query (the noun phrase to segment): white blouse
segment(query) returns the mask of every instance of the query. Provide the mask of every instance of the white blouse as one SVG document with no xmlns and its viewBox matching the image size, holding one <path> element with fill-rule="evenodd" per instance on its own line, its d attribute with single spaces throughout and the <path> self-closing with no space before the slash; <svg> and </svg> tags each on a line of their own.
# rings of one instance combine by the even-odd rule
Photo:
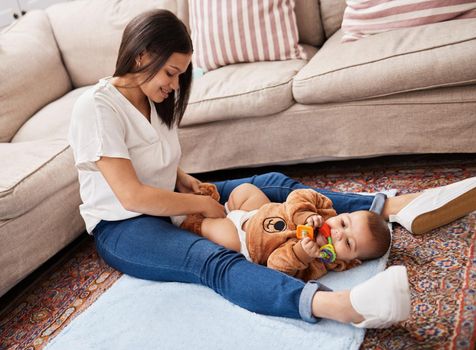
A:
<svg viewBox="0 0 476 350">
<path fill-rule="evenodd" d="M 75 163 L 79 173 L 80 193 L 83 202 L 80 206 L 80 212 L 86 224 L 87 233 L 91 233 L 95 226 L 102 220 L 112 221 L 125 219 L 141 215 L 141 213 L 125 210 L 94 163 L 102 156 L 130 159 L 140 181 L 147 185 L 173 191 L 175 186 L 177 171 L 181 155 L 176 125 L 170 129 L 159 119 L 153 102 L 149 100 L 151 107 L 150 123 L 119 91 L 115 86 L 110 83 L 110 77 L 101 80 L 96 85 L 81 95 L 74 105 L 68 138 L 73 152 Z"/>
</svg>

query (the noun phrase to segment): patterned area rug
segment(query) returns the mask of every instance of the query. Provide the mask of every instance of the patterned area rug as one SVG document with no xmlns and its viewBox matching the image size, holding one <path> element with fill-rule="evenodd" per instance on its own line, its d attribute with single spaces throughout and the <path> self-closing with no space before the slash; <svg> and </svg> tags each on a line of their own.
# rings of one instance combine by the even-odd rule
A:
<svg viewBox="0 0 476 350">
<path fill-rule="evenodd" d="M 0 313 L 0 350 L 24 349 L 28 350 L 41 349 L 55 336 L 75 317 L 88 307 L 122 275 L 108 266 L 100 259 L 95 251 L 93 239 L 86 236 L 76 248 L 71 253 L 64 257 L 41 275 L 35 282 L 12 302 L 9 306 Z"/>
<path fill-rule="evenodd" d="M 414 236 L 398 225 L 394 229 L 394 240 L 388 265 L 403 264 L 408 268 L 412 294 L 412 315 L 410 319 L 394 327 L 383 330 L 368 330 L 362 349 L 474 349 L 476 338 L 475 332 L 476 298 L 476 268 L 475 251 L 476 211 L 460 220 L 422 236 Z M 41 349 L 73 319 L 90 305 L 122 275 L 106 265 L 98 257 L 94 249 L 93 241 L 89 236 L 85 238 L 67 255 L 53 265 L 15 299 L 0 314 L 0 350 L 13 349 Z M 476 163 L 462 166 L 410 166 L 404 170 L 390 169 L 367 169 L 360 171 L 319 171 L 317 175 L 292 175 L 304 183 L 312 186 L 350 192 L 373 191 L 395 188 L 404 193 L 416 192 L 423 189 L 448 184 L 469 177 L 476 176 Z"/>
<path fill-rule="evenodd" d="M 421 236 L 414 236 L 398 224 L 394 226 L 394 237 L 388 265 L 405 265 L 408 269 L 412 298 L 412 311 L 411 318 L 397 326 L 382 330 L 368 330 L 361 349 L 475 349 L 476 335 L 475 323 L 476 315 L 476 211 L 469 215 L 443 227 Z M 418 192 L 423 189 L 445 185 L 466 178 L 476 176 L 476 166 L 461 168 L 423 168 L 395 171 L 376 171 L 365 173 L 330 175 L 320 179 L 302 178 L 307 184 L 318 187 L 327 187 L 342 191 L 376 191 L 383 188 L 387 189 L 396 188 L 402 193 Z"/>
</svg>

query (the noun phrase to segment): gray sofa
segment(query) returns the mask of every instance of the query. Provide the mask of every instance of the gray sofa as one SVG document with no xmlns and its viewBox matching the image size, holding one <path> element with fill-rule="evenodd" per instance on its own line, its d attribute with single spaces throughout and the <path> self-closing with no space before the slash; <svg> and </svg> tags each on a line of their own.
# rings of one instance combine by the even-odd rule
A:
<svg viewBox="0 0 476 350">
<path fill-rule="evenodd" d="M 344 0 L 298 0 L 296 10 L 300 39 L 311 58 L 309 62 L 298 60 L 236 64 L 215 70 L 194 81 L 189 106 L 180 129 L 180 138 L 183 150 L 182 166 L 186 171 L 195 173 L 227 168 L 310 162 L 397 154 L 426 153 L 476 152 L 476 20 L 472 19 L 447 22 L 380 34 L 353 43 L 341 44 L 339 28 L 345 6 Z M 52 6 L 44 11 L 32 11 L 0 34 L 0 155 L 2 162 L 0 183 L 0 296 L 84 231 L 78 208 L 80 201 L 76 172 L 66 137 L 72 105 L 81 93 L 100 78 L 112 74 L 122 31 L 129 19 L 143 10 L 158 7 L 170 9 L 188 24 L 187 2 L 183 0 L 139 1 L 78 0 Z"/>
</svg>

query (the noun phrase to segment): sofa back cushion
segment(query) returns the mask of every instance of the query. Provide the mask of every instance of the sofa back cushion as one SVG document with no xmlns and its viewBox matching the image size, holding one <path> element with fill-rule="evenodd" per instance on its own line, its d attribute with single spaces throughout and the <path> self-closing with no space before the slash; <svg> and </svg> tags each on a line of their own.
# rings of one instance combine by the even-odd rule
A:
<svg viewBox="0 0 476 350">
<path fill-rule="evenodd" d="M 139 13 L 154 8 L 164 8 L 174 12 L 190 29 L 189 20 L 189 9 L 188 0 L 124 0 L 120 1 L 100 0 L 77 0 L 54 5 L 47 9 L 48 16 L 67 70 L 70 76 L 74 87 L 80 87 L 96 83 L 100 78 L 110 75 L 114 72 L 117 54 L 123 30 L 130 19 Z M 299 0 L 295 9 L 300 41 L 304 43 L 316 46 L 322 44 L 324 37 L 320 20 L 318 0 Z"/>
<path fill-rule="evenodd" d="M 121 1 L 101 0 L 77 0 L 54 5 L 46 10 L 67 70 L 70 75 L 74 87 L 80 87 L 96 83 L 100 78 L 114 74 L 117 55 L 124 28 L 132 18 L 142 12 L 156 8 L 162 8 L 174 12 L 178 17 L 187 21 L 186 0 L 125 0 Z"/>
<path fill-rule="evenodd" d="M 296 17 L 294 12 L 295 0 L 255 0 L 233 1 L 229 4 L 221 0 L 194 0 L 189 2 L 190 23 L 194 50 L 193 61 L 194 65 L 208 71 L 230 64 L 245 62 L 268 61 L 275 61 L 293 59 L 306 59 L 303 48 L 298 44 L 299 38 Z"/>
<path fill-rule="evenodd" d="M 345 10 L 342 25 L 342 29 L 344 34 L 342 38 L 343 42 L 353 41 L 370 35 L 400 28 L 406 28 L 445 21 L 455 19 L 476 18 L 476 1 L 460 0 L 414 0 L 410 2 L 406 0 L 381 0 L 377 1 L 359 0 L 347 0 L 347 6 Z"/>
<path fill-rule="evenodd" d="M 0 108 L 0 142 L 9 142 L 21 126 L 38 110 L 50 102 L 63 95 L 71 89 L 70 79 L 64 67 L 46 14 L 42 11 L 32 11 L 19 20 L 0 35 L 0 95 L 1 99 Z"/>
<path fill-rule="evenodd" d="M 322 20 L 322 24 L 325 36 L 327 38 L 331 37 L 335 32 L 341 28 L 344 12 L 346 8 L 346 0 L 320 0 L 320 11 Z"/>
</svg>

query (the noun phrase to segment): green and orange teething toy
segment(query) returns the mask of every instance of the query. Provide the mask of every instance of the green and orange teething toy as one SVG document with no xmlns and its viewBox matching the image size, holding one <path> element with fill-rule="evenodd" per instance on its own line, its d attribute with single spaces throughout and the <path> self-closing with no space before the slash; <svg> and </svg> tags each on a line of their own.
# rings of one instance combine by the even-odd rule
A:
<svg viewBox="0 0 476 350">
<path fill-rule="evenodd" d="M 333 263 L 336 259 L 336 254 L 335 249 L 332 243 L 331 232 L 330 226 L 325 223 L 319 228 L 318 232 L 322 235 L 327 239 L 328 243 L 324 245 L 320 248 L 319 258 L 325 263 Z M 308 237 L 313 240 L 315 239 L 313 227 L 306 225 L 298 225 L 296 231 L 296 235 L 298 239 L 302 239 Z"/>
</svg>

